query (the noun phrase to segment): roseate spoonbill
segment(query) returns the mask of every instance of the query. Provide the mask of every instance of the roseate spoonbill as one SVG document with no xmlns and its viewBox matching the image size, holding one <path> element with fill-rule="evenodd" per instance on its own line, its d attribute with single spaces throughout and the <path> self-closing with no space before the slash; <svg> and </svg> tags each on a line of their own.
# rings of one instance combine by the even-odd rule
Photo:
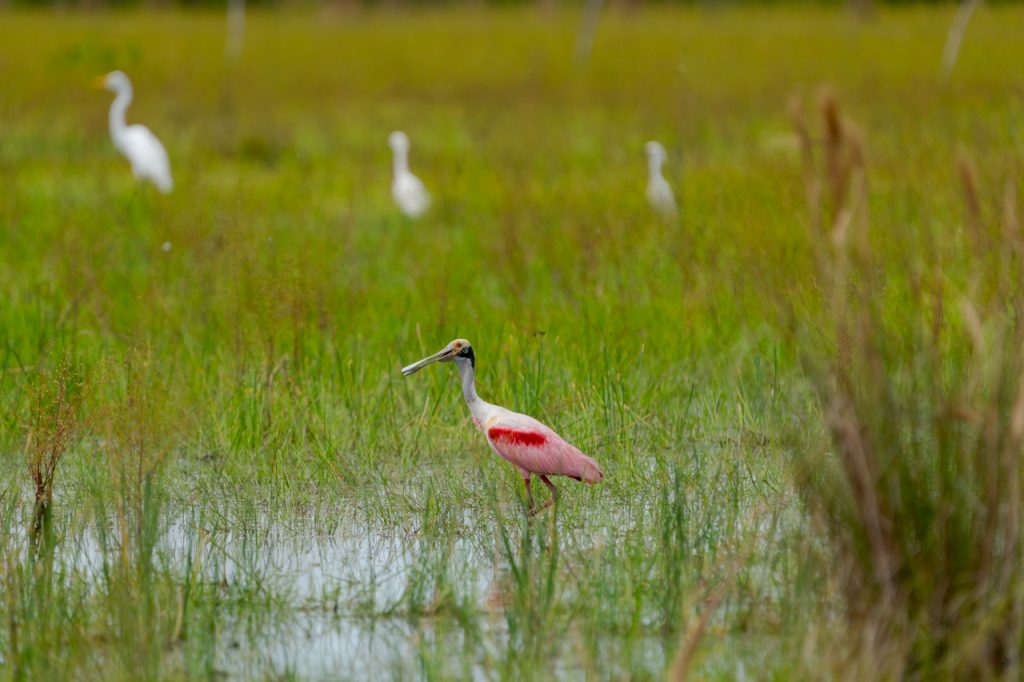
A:
<svg viewBox="0 0 1024 682">
<path fill-rule="evenodd" d="M 401 211 L 407 216 L 414 219 L 423 215 L 429 207 L 431 202 L 430 196 L 420 179 L 409 171 L 408 154 L 410 144 L 408 136 L 403 131 L 393 131 L 389 137 L 389 144 L 393 152 L 393 167 L 392 196 Z"/>
<path fill-rule="evenodd" d="M 567 442 L 550 428 L 534 418 L 489 403 L 479 398 L 475 389 L 475 354 L 468 340 L 456 339 L 435 354 L 402 368 L 403 375 L 408 376 L 435 362 L 455 362 L 461 378 L 464 398 L 477 428 L 484 433 L 490 446 L 497 454 L 517 468 L 524 481 L 528 503 L 528 514 L 532 515 L 554 504 L 560 493 L 548 476 L 566 476 L 592 485 L 603 480 L 603 474 L 595 461 Z M 550 490 L 552 496 L 540 507 L 535 506 L 531 486 L 532 475 L 537 475 Z"/>
<path fill-rule="evenodd" d="M 653 209 L 666 218 L 674 217 L 678 212 L 673 192 L 669 184 L 662 175 L 662 166 L 666 158 L 666 152 L 663 146 L 657 141 L 650 141 L 645 144 L 645 149 L 648 159 L 648 169 L 649 175 L 646 196 L 649 203 Z"/>
<path fill-rule="evenodd" d="M 167 194 L 172 190 L 173 184 L 167 152 L 155 135 L 146 127 L 139 124 L 125 125 L 125 113 L 132 100 L 133 92 L 131 83 L 126 74 L 121 71 L 114 71 L 104 76 L 98 77 L 95 82 L 96 87 L 112 91 L 116 94 L 109 111 L 109 127 L 114 146 L 131 164 L 133 176 L 138 180 L 147 180 L 153 183 L 161 193 Z"/>
</svg>

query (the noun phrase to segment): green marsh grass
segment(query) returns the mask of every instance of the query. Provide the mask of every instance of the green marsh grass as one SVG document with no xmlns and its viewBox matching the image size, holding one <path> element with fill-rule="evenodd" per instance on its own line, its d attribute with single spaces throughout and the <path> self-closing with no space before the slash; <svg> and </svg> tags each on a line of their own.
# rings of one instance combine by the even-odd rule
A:
<svg viewBox="0 0 1024 682">
<path fill-rule="evenodd" d="M 978 186 L 997 187 L 1019 176 L 1021 91 L 1008 65 L 1021 62 L 1018 9 L 982 7 L 976 12 L 950 83 L 941 84 L 937 68 L 952 8 L 887 10 L 866 24 L 826 9 L 717 11 L 653 8 L 603 17 L 589 62 L 574 62 L 575 13 L 483 9 L 251 12 L 239 63 L 223 62 L 224 17 L 208 12 L 5 14 L 0 23 L 0 74 L 8 75 L 0 108 L 0 427 L 5 624 L 0 633 L 0 676 L 13 679 L 355 678 L 656 679 L 670 672 L 710 678 L 815 676 L 830 669 L 847 628 L 827 537 L 790 474 L 810 448 L 826 440 L 814 394 L 777 301 L 781 295 L 824 321 L 814 241 L 809 238 L 802 156 L 786 112 L 788 100 L 829 82 L 865 129 L 878 252 L 917 253 L 903 228 L 929 224 L 941 235 L 967 225 L 955 158 L 962 147 L 978 159 Z M 471 427 L 450 366 L 402 378 L 398 368 L 461 335 L 475 344 L 481 396 L 544 420 L 603 464 L 607 480 L 594 488 L 564 481 L 558 512 L 525 522 L 521 481 Z M 27 551 L 33 494 L 26 470 L 25 428 L 37 388 L 65 362 L 88 380 L 82 427 L 59 461 L 52 493 L 53 558 L 42 565 Z M 166 198 L 135 184 L 106 136 L 107 94 L 88 90 L 91 78 L 117 67 L 134 78 L 136 97 L 127 119 L 149 125 L 168 147 L 177 188 Z M 435 208 L 417 224 L 402 219 L 390 204 L 387 134 L 399 127 L 412 137 L 412 166 L 435 196 Z M 666 224 L 646 210 L 643 142 L 665 142 L 682 217 Z M 915 302 L 896 297 L 891 313 L 897 325 Z"/>
</svg>

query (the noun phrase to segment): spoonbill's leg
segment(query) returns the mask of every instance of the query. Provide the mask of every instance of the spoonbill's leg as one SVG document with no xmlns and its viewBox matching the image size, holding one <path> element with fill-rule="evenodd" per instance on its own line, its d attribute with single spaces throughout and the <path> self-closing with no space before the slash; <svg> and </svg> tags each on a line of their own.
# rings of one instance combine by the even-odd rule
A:
<svg viewBox="0 0 1024 682">
<path fill-rule="evenodd" d="M 557 503 L 559 496 L 559 491 L 547 477 L 546 475 L 540 475 L 539 478 L 550 490 L 553 496 L 547 500 L 538 511 L 552 506 Z"/>
<path fill-rule="evenodd" d="M 525 486 L 528 504 L 527 509 L 527 514 L 532 515 L 536 513 L 535 505 L 532 493 L 532 477 L 528 475 L 523 478 Z"/>
</svg>

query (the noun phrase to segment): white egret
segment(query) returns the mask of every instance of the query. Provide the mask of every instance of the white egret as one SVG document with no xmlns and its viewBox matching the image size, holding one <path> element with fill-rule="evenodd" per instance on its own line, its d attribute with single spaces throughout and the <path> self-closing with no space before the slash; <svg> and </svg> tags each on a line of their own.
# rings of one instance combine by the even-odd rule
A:
<svg viewBox="0 0 1024 682">
<path fill-rule="evenodd" d="M 645 149 L 648 159 L 649 175 L 646 196 L 651 207 L 665 218 L 670 218 L 677 215 L 677 208 L 675 198 L 671 187 L 662 174 L 662 166 L 667 156 L 664 148 L 658 141 L 650 141 L 645 144 Z"/>
<path fill-rule="evenodd" d="M 407 216 L 414 219 L 423 215 L 429 207 L 431 202 L 430 196 L 420 179 L 409 171 L 408 154 L 410 144 L 408 136 L 403 131 L 395 131 L 390 134 L 389 143 L 393 153 L 393 167 L 392 196 L 401 211 Z"/>
<path fill-rule="evenodd" d="M 116 96 L 109 110 L 109 129 L 114 146 L 130 163 L 133 175 L 138 180 L 147 180 L 153 183 L 161 193 L 167 194 L 173 189 L 173 184 L 167 152 L 155 135 L 146 127 L 139 124 L 127 125 L 125 121 L 125 113 L 132 100 L 133 90 L 129 78 L 121 71 L 114 71 L 104 76 L 97 78 L 95 86 L 114 92 Z"/>
</svg>

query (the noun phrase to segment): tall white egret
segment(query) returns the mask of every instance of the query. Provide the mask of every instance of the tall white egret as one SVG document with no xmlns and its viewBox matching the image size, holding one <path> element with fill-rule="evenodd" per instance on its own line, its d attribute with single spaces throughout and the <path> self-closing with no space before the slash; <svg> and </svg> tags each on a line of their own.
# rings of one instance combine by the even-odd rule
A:
<svg viewBox="0 0 1024 682">
<path fill-rule="evenodd" d="M 109 110 L 109 129 L 114 146 L 130 163 L 133 175 L 138 180 L 147 180 L 153 183 L 161 193 L 167 194 L 172 190 L 173 184 L 167 152 L 155 135 L 146 127 L 140 124 L 127 125 L 125 121 L 125 113 L 132 100 L 133 90 L 129 78 L 121 71 L 114 71 L 96 79 L 96 86 L 114 92 L 116 96 Z"/>
<path fill-rule="evenodd" d="M 414 219 L 423 215 L 430 206 L 431 198 L 420 179 L 409 171 L 408 154 L 410 144 L 408 136 L 403 131 L 395 131 L 390 134 L 389 143 L 393 153 L 393 168 L 392 195 L 395 202 L 403 213 L 407 216 Z"/>
<path fill-rule="evenodd" d="M 648 159 L 648 169 L 649 175 L 646 196 L 651 207 L 664 217 L 668 219 L 677 215 L 677 208 L 675 198 L 671 187 L 662 174 L 662 166 L 667 156 L 664 148 L 658 141 L 650 141 L 645 144 L 645 149 Z"/>
</svg>

